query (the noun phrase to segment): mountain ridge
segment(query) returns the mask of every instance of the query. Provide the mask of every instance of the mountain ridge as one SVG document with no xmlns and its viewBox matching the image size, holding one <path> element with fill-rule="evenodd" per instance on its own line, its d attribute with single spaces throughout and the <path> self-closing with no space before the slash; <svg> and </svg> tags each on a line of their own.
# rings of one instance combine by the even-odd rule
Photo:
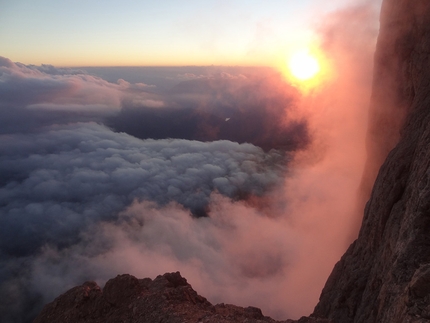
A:
<svg viewBox="0 0 430 323">
<path fill-rule="evenodd" d="M 245 308 L 228 304 L 221 304 L 213 305 L 205 298 L 197 294 L 179 272 L 175 272 L 157 276 L 154 280 L 148 278 L 140 279 L 128 274 L 121 275 L 109 280 L 102 290 L 95 282 L 86 282 L 82 285 L 75 287 L 58 297 L 51 303 L 46 306 L 33 323 L 54 322 L 71 323 L 98 322 L 102 323 L 117 322 L 148 322 L 179 323 L 183 322 L 218 323 L 242 322 L 253 323 L 292 323 L 297 322 L 292 320 L 276 321 L 264 315 L 259 308 L 250 306 Z M 331 323 L 330 321 L 313 318 L 303 318 L 299 323 Z"/>
</svg>

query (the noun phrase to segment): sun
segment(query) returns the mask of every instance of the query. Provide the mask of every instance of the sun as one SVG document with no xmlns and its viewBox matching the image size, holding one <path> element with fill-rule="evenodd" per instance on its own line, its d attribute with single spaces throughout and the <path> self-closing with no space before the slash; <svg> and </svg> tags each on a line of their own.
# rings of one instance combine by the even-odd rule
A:
<svg viewBox="0 0 430 323">
<path fill-rule="evenodd" d="M 317 43 L 303 46 L 296 46 L 292 45 L 287 52 L 281 52 L 279 56 L 278 67 L 287 82 L 291 85 L 296 88 L 302 93 L 306 95 L 317 92 L 322 90 L 336 78 L 337 73 L 331 57 L 326 54 Z"/>
<path fill-rule="evenodd" d="M 290 72 L 292 76 L 301 81 L 309 80 L 315 77 L 320 71 L 320 65 L 316 57 L 311 54 L 307 51 L 303 50 L 304 51 L 299 51 L 295 53 L 289 58 L 288 63 L 288 67 Z"/>
</svg>

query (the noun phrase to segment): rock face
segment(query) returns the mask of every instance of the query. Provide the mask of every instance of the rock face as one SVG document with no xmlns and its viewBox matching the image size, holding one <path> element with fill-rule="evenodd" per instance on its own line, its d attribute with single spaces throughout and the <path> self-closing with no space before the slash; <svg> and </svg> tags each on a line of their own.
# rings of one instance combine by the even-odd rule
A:
<svg viewBox="0 0 430 323">
<path fill-rule="evenodd" d="M 405 119 L 413 109 L 416 104 L 415 100 L 417 95 L 426 95 L 426 87 L 428 83 L 428 69 L 426 49 L 429 45 L 427 35 L 430 24 L 428 13 L 429 3 L 424 0 L 384 0 L 382 5 L 380 29 L 374 62 L 374 75 L 367 141 L 368 157 L 366 170 L 364 175 L 363 186 L 370 193 L 380 167 L 389 153 L 399 141 L 400 135 Z"/>
<path fill-rule="evenodd" d="M 425 0 L 385 0 L 381 14 L 381 27 L 375 59 L 375 72 L 371 114 L 372 123 L 369 130 L 369 161 L 364 185 L 371 183 L 382 159 L 392 149 L 377 176 L 370 199 L 367 204 L 359 236 L 336 265 L 322 292 L 319 303 L 316 307 L 313 316 L 329 318 L 340 323 L 357 322 L 430 322 L 430 2 Z"/>
<path fill-rule="evenodd" d="M 168 273 L 153 280 L 148 278 L 140 280 L 130 275 L 120 275 L 108 281 L 103 290 L 94 282 L 87 282 L 80 286 L 73 288 L 47 305 L 33 323 L 50 322 L 78 323 L 83 322 L 169 322 L 173 323 L 180 322 L 215 322 L 215 317 L 217 322 L 243 322 L 246 318 L 250 322 L 275 322 L 263 316 L 259 309 L 250 307 L 244 309 L 228 305 L 221 305 L 213 306 L 203 297 L 198 295 L 181 275 L 177 273 Z M 229 315 L 234 315 L 237 320 L 229 320 Z"/>
<path fill-rule="evenodd" d="M 75 287 L 65 293 L 46 306 L 33 323 L 51 322 L 74 323 L 115 323 L 120 322 L 135 323 L 181 323 L 185 322 L 216 323 L 238 322 L 257 323 L 273 323 L 278 322 L 263 315 L 260 309 L 253 307 L 244 308 L 232 305 L 220 304 L 214 306 L 203 297 L 197 294 L 182 276 L 178 273 L 167 273 L 152 280 L 148 278 L 138 279 L 130 275 L 119 275 L 115 278 L 108 281 L 103 290 L 94 282 L 87 282 L 80 286 Z M 311 318 L 303 318 L 299 323 L 329 323 L 329 321 Z M 288 320 L 283 323 L 292 323 L 296 321 Z"/>
</svg>

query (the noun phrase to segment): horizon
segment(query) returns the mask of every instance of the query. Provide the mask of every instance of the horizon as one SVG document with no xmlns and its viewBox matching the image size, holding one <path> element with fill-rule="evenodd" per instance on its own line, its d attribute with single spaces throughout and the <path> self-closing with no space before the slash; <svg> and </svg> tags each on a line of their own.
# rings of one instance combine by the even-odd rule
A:
<svg viewBox="0 0 430 323">
<path fill-rule="evenodd" d="M 0 19 L 0 41 L 2 45 L 1 54 L 15 62 L 31 65 L 47 64 L 59 67 L 114 66 L 208 66 L 212 65 L 233 66 L 264 66 L 279 67 L 285 64 L 285 58 L 291 51 L 312 46 L 319 46 L 319 41 L 314 29 L 319 28 L 315 22 L 323 16 L 342 7 L 350 2 L 341 0 L 328 4 L 321 0 L 308 0 L 299 2 L 274 0 L 266 1 L 257 0 L 250 3 L 239 0 L 231 2 L 208 0 L 203 2 L 187 1 L 180 1 L 165 3 L 153 3 L 129 1 L 119 6 L 112 2 L 105 2 L 102 7 L 95 1 L 78 2 L 66 1 L 59 4 L 51 0 L 46 0 L 36 3 L 20 0 L 18 1 L 4 1 Z"/>
</svg>

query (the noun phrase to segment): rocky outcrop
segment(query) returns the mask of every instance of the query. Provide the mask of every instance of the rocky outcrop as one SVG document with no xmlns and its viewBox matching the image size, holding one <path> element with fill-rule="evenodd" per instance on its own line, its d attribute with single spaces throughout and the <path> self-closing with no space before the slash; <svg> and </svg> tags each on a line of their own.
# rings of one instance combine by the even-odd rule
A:
<svg viewBox="0 0 430 323">
<path fill-rule="evenodd" d="M 423 0 L 385 0 L 381 15 L 381 27 L 375 59 L 375 73 L 371 112 L 371 123 L 369 131 L 369 159 L 363 185 L 368 186 L 374 179 L 377 168 L 390 149 L 392 149 L 380 170 L 375 182 L 370 199 L 366 206 L 364 217 L 359 236 L 336 265 L 322 292 L 319 303 L 316 307 L 313 316 L 329 318 L 337 322 L 379 322 L 430 322 L 430 316 L 430 34 L 430 2 Z"/>
<path fill-rule="evenodd" d="M 57 298 L 51 303 L 46 305 L 33 323 L 59 322 L 66 323 L 112 323 L 123 322 L 132 323 L 136 322 L 143 323 L 182 323 L 186 322 L 203 323 L 244 323 L 273 323 L 278 322 L 263 315 L 260 309 L 253 307 L 244 308 L 232 305 L 223 304 L 213 305 L 203 297 L 197 294 L 182 276 L 178 273 L 167 273 L 152 280 L 150 278 L 138 279 L 130 275 L 120 275 L 108 281 L 102 290 L 95 282 L 87 282 L 82 285 L 73 288 Z M 326 319 L 302 318 L 299 323 L 329 323 Z M 297 321 L 288 320 L 282 323 L 293 323 Z"/>
<path fill-rule="evenodd" d="M 181 273 L 167 273 L 152 280 L 148 278 L 140 280 L 130 275 L 120 275 L 108 281 L 102 290 L 95 282 L 87 282 L 66 292 L 44 308 L 33 323 L 51 322 L 76 323 L 83 322 L 162 322 L 168 323 L 193 322 L 242 322 L 246 319 L 250 322 L 275 322 L 263 316 L 260 310 L 252 307 L 244 308 L 221 304 L 214 306 L 203 297 L 197 294 L 180 274 Z"/>
</svg>

